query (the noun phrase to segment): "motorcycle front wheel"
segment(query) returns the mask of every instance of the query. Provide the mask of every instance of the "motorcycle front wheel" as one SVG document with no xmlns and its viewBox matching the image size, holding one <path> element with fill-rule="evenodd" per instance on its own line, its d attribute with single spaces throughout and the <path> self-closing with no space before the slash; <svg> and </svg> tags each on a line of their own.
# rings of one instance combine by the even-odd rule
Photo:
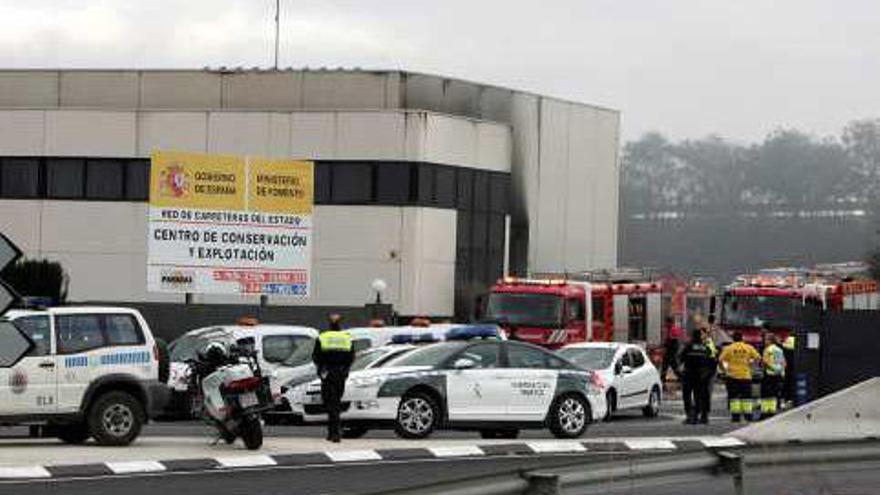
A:
<svg viewBox="0 0 880 495">
<path fill-rule="evenodd" d="M 263 440 L 263 431 L 261 422 L 259 416 L 252 416 L 243 419 L 240 428 L 240 433 L 243 441 L 247 449 L 252 450 L 258 449 L 262 446 Z"/>
</svg>

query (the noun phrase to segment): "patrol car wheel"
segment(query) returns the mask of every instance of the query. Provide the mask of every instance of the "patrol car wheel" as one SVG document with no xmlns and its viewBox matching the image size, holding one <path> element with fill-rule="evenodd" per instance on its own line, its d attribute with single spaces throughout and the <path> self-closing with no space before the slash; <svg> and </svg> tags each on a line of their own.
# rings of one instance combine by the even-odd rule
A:
<svg viewBox="0 0 880 495">
<path fill-rule="evenodd" d="M 122 446 L 130 444 L 139 434 L 145 419 L 144 409 L 137 399 L 125 392 L 109 392 L 99 397 L 90 408 L 88 416 L 88 426 L 91 434 L 100 445 L 115 446 Z"/>
<path fill-rule="evenodd" d="M 660 411 L 660 402 L 661 402 L 659 389 L 656 386 L 652 388 L 647 405 L 643 409 L 643 415 L 649 418 L 653 418 L 658 416 Z"/>
<path fill-rule="evenodd" d="M 554 436 L 558 438 L 576 438 L 581 436 L 586 430 L 591 416 L 590 407 L 586 400 L 578 395 L 571 394 L 562 396 L 555 401 L 551 410 L 550 421 L 550 429 Z"/>
<path fill-rule="evenodd" d="M 65 443 L 72 444 L 81 444 L 87 441 L 91 436 L 87 425 L 83 422 L 57 426 L 56 436 Z"/>
<path fill-rule="evenodd" d="M 405 396 L 399 404 L 395 427 L 395 431 L 401 438 L 416 439 L 424 438 L 430 435 L 436 426 L 440 417 L 440 410 L 433 398 L 422 392 L 415 392 Z"/>
</svg>

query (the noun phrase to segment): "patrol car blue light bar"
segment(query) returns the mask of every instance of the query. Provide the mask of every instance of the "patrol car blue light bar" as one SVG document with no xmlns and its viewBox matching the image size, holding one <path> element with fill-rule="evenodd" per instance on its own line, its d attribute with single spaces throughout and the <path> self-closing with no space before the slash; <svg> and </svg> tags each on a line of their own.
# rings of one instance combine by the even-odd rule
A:
<svg viewBox="0 0 880 495">
<path fill-rule="evenodd" d="M 493 325 L 463 325 L 465 326 L 455 327 L 449 330 L 446 335 L 446 340 L 468 340 L 478 338 L 495 338 L 499 336 L 499 330 L 497 326 Z"/>
<path fill-rule="evenodd" d="M 439 340 L 435 335 L 426 333 L 416 336 L 414 340 L 415 343 L 429 343 L 438 342 Z"/>
<path fill-rule="evenodd" d="M 391 341 L 392 344 L 404 344 L 413 343 L 415 339 L 412 334 L 397 334 L 392 336 Z"/>
</svg>

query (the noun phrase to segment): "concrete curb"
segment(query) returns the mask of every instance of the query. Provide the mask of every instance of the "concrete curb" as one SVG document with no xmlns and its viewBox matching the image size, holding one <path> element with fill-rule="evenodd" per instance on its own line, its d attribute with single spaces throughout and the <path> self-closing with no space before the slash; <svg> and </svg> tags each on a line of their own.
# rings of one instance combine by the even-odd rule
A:
<svg viewBox="0 0 880 495">
<path fill-rule="evenodd" d="M 48 479 L 78 478 L 202 471 L 224 471 L 259 468 L 321 466 L 353 463 L 422 460 L 439 460 L 515 456 L 529 456 L 604 453 L 661 453 L 698 451 L 742 447 L 745 443 L 734 438 L 719 436 L 688 439 L 639 439 L 615 441 L 576 441 L 550 440 L 502 444 L 447 446 L 419 448 L 377 449 L 265 455 L 258 454 L 205 458 L 89 463 L 91 464 L 0 467 L 0 482 Z"/>
</svg>

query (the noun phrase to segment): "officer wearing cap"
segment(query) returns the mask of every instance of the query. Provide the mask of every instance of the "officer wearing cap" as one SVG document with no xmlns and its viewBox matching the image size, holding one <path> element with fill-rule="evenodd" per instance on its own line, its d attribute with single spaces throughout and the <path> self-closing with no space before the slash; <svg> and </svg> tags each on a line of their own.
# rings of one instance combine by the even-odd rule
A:
<svg viewBox="0 0 880 495">
<path fill-rule="evenodd" d="M 332 314 L 329 319 L 329 328 L 320 332 L 313 351 L 313 358 L 321 383 L 321 396 L 328 413 L 328 431 L 327 440 L 337 443 L 341 440 L 341 424 L 340 415 L 341 403 L 349 370 L 354 358 L 354 353 L 351 335 L 341 329 L 341 317 L 337 314 Z"/>
</svg>

